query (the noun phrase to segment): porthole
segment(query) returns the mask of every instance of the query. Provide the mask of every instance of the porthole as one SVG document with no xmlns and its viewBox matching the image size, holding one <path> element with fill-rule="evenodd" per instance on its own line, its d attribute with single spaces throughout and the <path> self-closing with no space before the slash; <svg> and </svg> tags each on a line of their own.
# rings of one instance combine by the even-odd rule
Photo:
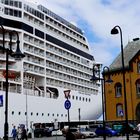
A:
<svg viewBox="0 0 140 140">
<path fill-rule="evenodd" d="M 21 115 L 21 112 L 18 112 L 18 115 Z"/>
<path fill-rule="evenodd" d="M 91 101 L 90 97 L 89 99 L 89 103 Z"/>
<path fill-rule="evenodd" d="M 31 112 L 31 117 L 33 114 L 33 112 Z"/>
<path fill-rule="evenodd" d="M 12 115 L 14 115 L 14 111 L 12 111 Z"/>
<path fill-rule="evenodd" d="M 74 96 L 72 96 L 72 99 L 74 99 Z"/>
</svg>

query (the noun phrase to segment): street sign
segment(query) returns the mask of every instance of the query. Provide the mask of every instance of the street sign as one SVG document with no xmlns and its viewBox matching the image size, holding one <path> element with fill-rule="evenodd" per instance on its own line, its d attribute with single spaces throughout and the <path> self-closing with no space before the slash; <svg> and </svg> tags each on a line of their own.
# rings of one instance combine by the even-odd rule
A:
<svg viewBox="0 0 140 140">
<path fill-rule="evenodd" d="M 3 105 L 3 95 L 0 95 L 0 107 L 4 106 Z"/>
<path fill-rule="evenodd" d="M 123 110 L 120 110 L 119 114 L 122 118 L 124 114 L 123 115 Z"/>
<path fill-rule="evenodd" d="M 67 98 L 67 100 L 70 96 L 70 91 L 72 90 L 65 90 L 64 93 L 65 94 L 65 98 Z"/>
<path fill-rule="evenodd" d="M 66 110 L 67 108 L 67 110 L 70 109 L 71 105 L 71 102 L 68 100 L 66 100 L 64 104 Z"/>
</svg>

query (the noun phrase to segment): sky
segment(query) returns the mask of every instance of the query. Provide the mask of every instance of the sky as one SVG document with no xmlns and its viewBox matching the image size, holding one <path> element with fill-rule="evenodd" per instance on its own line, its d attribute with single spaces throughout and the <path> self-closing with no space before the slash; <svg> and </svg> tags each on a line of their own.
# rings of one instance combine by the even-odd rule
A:
<svg viewBox="0 0 140 140">
<path fill-rule="evenodd" d="M 112 35 L 110 34 L 111 30 L 114 26 L 118 25 L 121 27 L 123 39 L 123 44 L 124 48 L 127 44 L 127 43 L 131 41 L 135 38 L 140 37 L 140 9 L 140 0 L 27 0 L 29 1 L 33 1 L 39 4 L 43 5 L 50 10 L 67 20 L 73 23 L 84 31 L 84 33 L 88 41 L 88 43 L 90 47 L 90 51 L 91 53 L 94 57 L 96 62 L 100 62 L 101 63 L 105 66 L 109 66 L 121 51 L 120 40 L 120 34 L 116 35 Z"/>
</svg>

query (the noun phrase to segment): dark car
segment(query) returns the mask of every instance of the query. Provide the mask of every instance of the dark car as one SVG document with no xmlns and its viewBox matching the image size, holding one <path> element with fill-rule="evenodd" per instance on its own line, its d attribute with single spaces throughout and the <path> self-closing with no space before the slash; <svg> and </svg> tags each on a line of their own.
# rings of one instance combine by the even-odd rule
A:
<svg viewBox="0 0 140 140">
<path fill-rule="evenodd" d="M 34 131 L 34 136 L 37 137 L 42 137 L 47 136 L 47 137 L 51 136 L 52 131 L 48 128 L 36 128 Z"/>
<path fill-rule="evenodd" d="M 138 134 L 138 132 L 135 125 L 134 125 L 130 123 L 129 122 L 127 127 L 126 128 L 126 124 L 123 124 L 121 129 L 120 132 L 121 135 L 125 135 L 127 131 L 129 133 L 127 134 L 133 135 L 134 134 Z"/>
<path fill-rule="evenodd" d="M 70 134 L 72 135 L 76 138 L 74 139 L 85 139 L 86 137 L 87 136 L 83 133 L 78 130 L 80 129 L 73 127 L 75 128 L 71 127 L 70 129 L 63 129 L 62 132 L 64 137 L 68 137 L 66 136 Z"/>
<path fill-rule="evenodd" d="M 52 130 L 48 128 L 44 128 L 44 136 L 50 137 L 51 135 L 52 137 Z"/>
<path fill-rule="evenodd" d="M 113 129 L 109 127 L 105 127 L 105 130 L 104 127 L 100 126 L 102 127 L 98 127 L 95 131 L 96 135 L 99 136 L 104 136 L 102 135 L 111 136 L 118 136 L 119 135 L 118 131 L 114 130 Z"/>
<path fill-rule="evenodd" d="M 34 131 L 34 136 L 37 137 L 43 137 L 44 135 L 44 128 L 36 128 Z"/>
<path fill-rule="evenodd" d="M 78 128 L 70 128 L 69 132 L 70 131 L 73 135 L 74 133 L 75 138 L 78 139 L 85 139 L 86 137 L 86 135 L 84 133 L 80 132 Z"/>
</svg>

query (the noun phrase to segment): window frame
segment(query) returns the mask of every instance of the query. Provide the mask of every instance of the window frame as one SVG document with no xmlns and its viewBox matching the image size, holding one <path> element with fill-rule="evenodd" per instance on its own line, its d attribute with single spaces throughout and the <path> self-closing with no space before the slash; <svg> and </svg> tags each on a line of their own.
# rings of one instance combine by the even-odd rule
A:
<svg viewBox="0 0 140 140">
<path fill-rule="evenodd" d="M 116 83 L 115 86 L 115 97 L 117 97 L 117 98 L 122 96 L 122 84 L 120 83 Z"/>
<path fill-rule="evenodd" d="M 135 83 L 136 87 L 136 93 L 139 97 L 140 95 L 140 79 L 137 79 Z"/>
</svg>

